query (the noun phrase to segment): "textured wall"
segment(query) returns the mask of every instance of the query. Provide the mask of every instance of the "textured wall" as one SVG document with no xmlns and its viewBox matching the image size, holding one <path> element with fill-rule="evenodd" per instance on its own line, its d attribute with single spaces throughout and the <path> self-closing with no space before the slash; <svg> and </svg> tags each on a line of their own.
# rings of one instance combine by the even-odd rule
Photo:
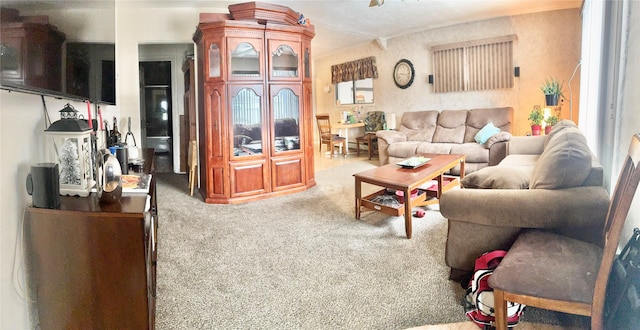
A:
<svg viewBox="0 0 640 330">
<path fill-rule="evenodd" d="M 22 231 L 24 208 L 32 202 L 26 190 L 26 178 L 31 165 L 42 162 L 52 162 L 55 158 L 48 147 L 50 142 L 44 134 L 45 122 L 43 100 L 46 105 L 48 115 L 52 122 L 61 118 L 58 112 L 69 102 L 79 111 L 86 115 L 86 107 L 83 103 L 49 97 L 43 99 L 36 95 L 0 90 L 0 149 L 2 157 L 0 165 L 0 212 L 2 221 L 0 221 L 0 329 L 31 329 L 28 309 L 29 303 L 19 294 L 14 281 L 18 281 L 22 285 L 22 289 L 26 289 L 25 279 L 23 274 L 26 270 L 23 265 L 24 257 L 22 253 Z"/>
<path fill-rule="evenodd" d="M 569 119 L 569 93 L 566 85 L 580 57 L 581 22 L 578 8 L 500 18 L 451 26 L 387 40 L 388 50 L 382 50 L 375 41 L 315 60 L 314 72 L 316 87 L 316 112 L 329 112 L 337 119 L 341 110 L 351 110 L 351 106 L 334 106 L 334 88 L 328 93 L 323 92 L 323 86 L 331 82 L 330 69 L 331 65 L 374 55 L 377 60 L 379 78 L 374 81 L 374 105 L 367 106 L 367 110 L 379 110 L 398 113 L 398 121 L 402 113 L 408 111 L 512 106 L 515 110 L 514 134 L 525 135 L 530 133 L 530 125 L 527 118 L 534 105 L 544 105 L 544 97 L 538 87 L 551 75 L 565 81 L 565 99 L 561 117 Z M 432 85 L 428 85 L 428 75 L 433 73 L 430 47 L 450 43 L 501 36 L 516 34 L 518 39 L 514 44 L 514 66 L 520 66 L 520 77 L 515 79 L 514 88 L 486 91 L 446 93 L 434 93 Z M 404 58 L 410 60 L 414 65 L 416 76 L 413 85 L 404 90 L 396 87 L 393 81 L 392 72 L 396 62 Z M 579 71 L 572 83 L 573 93 L 573 118 L 576 122 L 579 96 Z"/>
<path fill-rule="evenodd" d="M 623 59 L 626 63 L 625 75 L 623 84 L 621 117 L 618 119 L 621 125 L 618 131 L 617 130 L 619 143 L 617 153 L 617 167 L 613 171 L 612 182 L 616 182 L 619 170 L 626 155 L 632 135 L 640 132 L 640 93 L 638 93 L 640 82 L 640 76 L 636 73 L 640 72 L 640 61 L 636 60 L 640 57 L 640 47 L 636 46 L 640 43 L 640 24 L 636 23 L 640 21 L 640 3 L 636 1 L 630 1 L 630 7 L 629 20 L 628 53 L 623 55 Z M 626 243 L 634 228 L 640 227 L 640 191 L 637 191 L 624 228 L 622 242 Z"/>
</svg>

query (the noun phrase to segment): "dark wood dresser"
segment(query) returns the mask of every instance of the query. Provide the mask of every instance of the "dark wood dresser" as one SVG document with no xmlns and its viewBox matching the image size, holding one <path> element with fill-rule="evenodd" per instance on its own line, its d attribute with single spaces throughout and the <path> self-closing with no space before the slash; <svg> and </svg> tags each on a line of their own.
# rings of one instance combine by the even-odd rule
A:
<svg viewBox="0 0 640 330">
<path fill-rule="evenodd" d="M 151 182 L 148 194 L 124 194 L 117 204 L 101 204 L 97 195 L 93 192 L 86 198 L 62 196 L 59 209 L 27 208 L 25 218 L 25 247 L 27 254 L 29 279 L 37 300 L 40 329 L 155 329 L 157 235 L 158 217 L 154 175 Z M 145 159 L 144 172 L 154 174 L 153 149 L 145 149 L 143 153 Z"/>
</svg>

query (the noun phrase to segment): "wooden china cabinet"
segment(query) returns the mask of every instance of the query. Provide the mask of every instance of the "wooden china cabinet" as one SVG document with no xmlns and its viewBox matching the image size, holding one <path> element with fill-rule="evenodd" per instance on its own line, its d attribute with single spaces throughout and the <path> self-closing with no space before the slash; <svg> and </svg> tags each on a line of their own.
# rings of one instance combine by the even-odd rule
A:
<svg viewBox="0 0 640 330">
<path fill-rule="evenodd" d="M 202 14 L 193 40 L 197 43 L 198 65 L 198 91 L 200 192 L 206 203 L 241 203 L 305 190 L 315 185 L 313 158 L 313 133 L 311 63 L 311 40 L 315 34 L 313 26 L 298 24 L 299 14 L 287 7 L 270 4 L 253 2 L 229 5 L 230 14 Z"/>
</svg>

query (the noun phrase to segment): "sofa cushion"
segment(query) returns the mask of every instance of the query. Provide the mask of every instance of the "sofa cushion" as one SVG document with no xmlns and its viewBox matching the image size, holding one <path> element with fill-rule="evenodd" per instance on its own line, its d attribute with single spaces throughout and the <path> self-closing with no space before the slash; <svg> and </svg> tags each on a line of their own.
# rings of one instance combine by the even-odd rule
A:
<svg viewBox="0 0 640 330">
<path fill-rule="evenodd" d="M 544 147 L 545 149 L 551 139 L 560 132 L 566 128 L 571 127 L 577 127 L 573 121 L 564 119 L 555 124 L 552 129 L 548 135 L 546 135 L 544 143 Z"/>
<path fill-rule="evenodd" d="M 472 142 L 471 143 L 455 144 L 452 147 L 450 151 L 451 154 L 461 154 L 466 156 L 464 160 L 468 163 L 489 163 L 489 151 L 483 145 Z"/>
<path fill-rule="evenodd" d="M 511 166 L 488 166 L 463 177 L 460 184 L 465 188 L 492 189 L 525 189 L 529 187 L 530 178 L 531 172 L 519 167 Z"/>
<path fill-rule="evenodd" d="M 435 131 L 432 142 L 439 143 L 463 143 L 465 135 L 465 125 L 468 112 L 467 110 L 445 110 L 440 113 L 437 121 L 437 125 Z"/>
<path fill-rule="evenodd" d="M 547 136 L 541 135 L 536 136 L 513 136 L 507 144 L 507 155 L 516 154 L 520 154 L 541 155 L 544 150 L 544 143 Z"/>
<path fill-rule="evenodd" d="M 505 157 L 499 164 L 498 166 L 525 166 L 533 168 L 539 159 L 540 155 L 525 154 L 510 154 Z"/>
<path fill-rule="evenodd" d="M 453 147 L 457 145 L 452 143 L 429 143 L 425 142 L 419 144 L 416 150 L 417 154 L 427 153 L 444 154 L 450 154 Z"/>
<path fill-rule="evenodd" d="M 534 168 L 530 183 L 531 189 L 557 189 L 581 186 L 590 174 L 592 162 L 590 149 L 587 144 L 586 139 L 580 130 L 575 127 L 567 127 L 553 136 L 540 156 Z"/>
<path fill-rule="evenodd" d="M 474 139 L 477 143 L 481 144 L 485 144 L 489 138 L 496 134 L 501 130 L 495 126 L 492 122 L 488 122 L 475 136 Z"/>
<path fill-rule="evenodd" d="M 511 124 L 513 120 L 513 108 L 509 107 L 502 108 L 482 108 L 469 110 L 466 122 L 466 128 L 464 142 L 473 142 L 476 134 L 481 129 L 489 122 L 491 122 L 502 131 L 510 132 L 512 131 Z"/>
<path fill-rule="evenodd" d="M 439 115 L 439 111 L 434 110 L 425 111 L 405 112 L 402 116 L 401 124 L 398 130 L 406 135 L 408 141 L 418 141 L 431 142 L 436 129 L 436 125 Z"/>
</svg>

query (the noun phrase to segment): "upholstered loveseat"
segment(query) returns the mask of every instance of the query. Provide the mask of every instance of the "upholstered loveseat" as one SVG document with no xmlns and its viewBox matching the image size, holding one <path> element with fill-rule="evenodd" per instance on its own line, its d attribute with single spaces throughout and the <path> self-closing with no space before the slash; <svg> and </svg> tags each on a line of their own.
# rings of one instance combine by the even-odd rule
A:
<svg viewBox="0 0 640 330">
<path fill-rule="evenodd" d="M 498 164 L 506 154 L 506 142 L 512 133 L 513 108 L 507 107 L 503 108 L 495 108 L 464 110 L 446 110 L 440 111 L 434 110 L 410 112 L 406 112 L 402 115 L 401 124 L 397 130 L 385 130 L 377 132 L 379 153 L 380 165 L 396 162 L 423 153 L 450 154 L 462 154 L 466 155 L 465 173 L 470 173 L 486 166 Z M 475 138 L 482 129 L 490 123 L 502 133 L 493 135 L 485 141 L 477 142 Z M 459 168 L 454 168 L 451 174 L 459 174 Z"/>
<path fill-rule="evenodd" d="M 461 180 L 462 189 L 455 189 L 444 193 L 440 200 L 440 211 L 448 220 L 448 232 L 445 256 L 446 263 L 451 269 L 451 279 L 459 280 L 473 270 L 475 259 L 485 252 L 498 249 L 508 249 L 523 228 L 541 228 L 589 242 L 601 245 L 603 225 L 608 210 L 609 198 L 607 191 L 603 187 L 603 169 L 592 154 L 581 131 L 571 121 L 565 120 L 556 124 L 548 136 L 513 136 L 507 144 L 507 156 L 496 166 L 487 167 L 466 176 Z"/>
</svg>

